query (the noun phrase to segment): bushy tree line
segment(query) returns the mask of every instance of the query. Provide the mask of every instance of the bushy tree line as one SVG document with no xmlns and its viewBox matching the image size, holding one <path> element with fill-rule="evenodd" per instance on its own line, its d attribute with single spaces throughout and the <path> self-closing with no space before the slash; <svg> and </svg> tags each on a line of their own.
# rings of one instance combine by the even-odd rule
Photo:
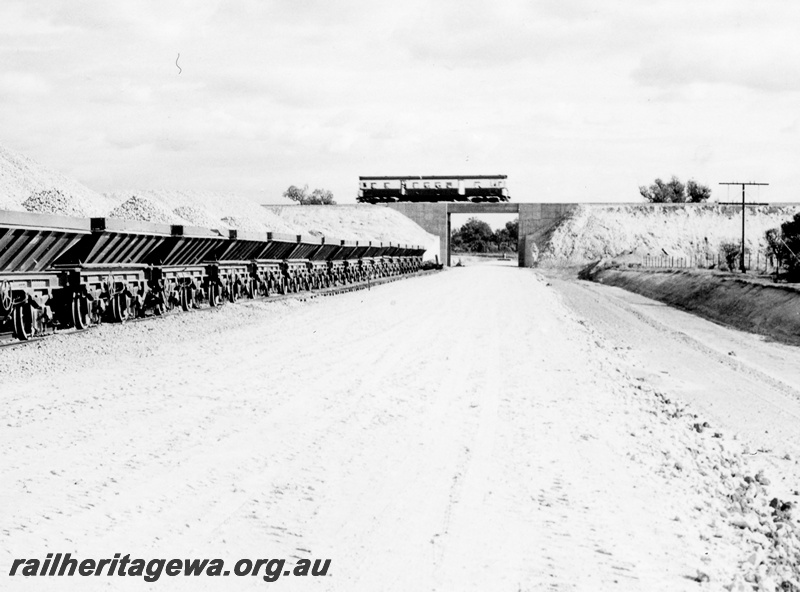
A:
<svg viewBox="0 0 800 592">
<path fill-rule="evenodd" d="M 653 184 L 649 186 L 639 186 L 639 193 L 648 201 L 652 203 L 699 203 L 708 201 L 711 195 L 711 190 L 708 186 L 702 185 L 691 179 L 685 184 L 680 181 L 679 178 L 673 175 L 669 181 L 665 182 L 658 177 Z"/>
<path fill-rule="evenodd" d="M 296 201 L 301 205 L 336 205 L 333 194 L 330 190 L 324 189 L 315 189 L 309 193 L 307 184 L 302 188 L 292 185 L 283 193 L 283 197 Z"/>
<path fill-rule="evenodd" d="M 451 232 L 451 246 L 454 251 L 461 252 L 471 252 L 482 253 L 504 251 L 516 251 L 518 238 L 518 220 L 507 222 L 504 228 L 493 231 L 487 223 L 475 218 L 470 218 L 464 225 Z"/>
<path fill-rule="evenodd" d="M 780 228 L 771 229 L 766 231 L 765 236 L 768 246 L 768 252 L 775 258 L 778 269 L 786 269 L 795 279 L 800 278 L 800 213 L 796 213 L 792 219 L 786 222 L 782 223 Z"/>
</svg>

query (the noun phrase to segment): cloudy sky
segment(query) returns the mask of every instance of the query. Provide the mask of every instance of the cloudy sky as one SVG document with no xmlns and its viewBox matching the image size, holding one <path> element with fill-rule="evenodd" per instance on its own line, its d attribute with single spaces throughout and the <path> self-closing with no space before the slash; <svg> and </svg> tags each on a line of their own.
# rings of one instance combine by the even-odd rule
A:
<svg viewBox="0 0 800 592">
<path fill-rule="evenodd" d="M 387 1 L 247 0 L 215 1 L 3 0 L 0 10 L 0 144 L 22 152 L 101 191 L 132 187 L 197 188 L 238 191 L 252 196 L 279 195 L 290 183 L 330 188 L 341 204 L 355 200 L 358 175 L 409 174 L 507 174 L 514 201 L 636 201 L 638 186 L 673 174 L 711 185 L 717 198 L 728 198 L 719 181 L 757 180 L 772 184 L 760 197 L 775 201 L 800 201 L 800 3 L 789 1 L 493 0 Z"/>
</svg>

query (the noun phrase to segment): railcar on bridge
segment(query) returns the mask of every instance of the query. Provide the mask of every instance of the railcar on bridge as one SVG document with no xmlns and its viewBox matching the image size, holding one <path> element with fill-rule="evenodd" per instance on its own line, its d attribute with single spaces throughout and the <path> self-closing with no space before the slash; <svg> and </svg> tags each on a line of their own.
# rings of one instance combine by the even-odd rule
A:
<svg viewBox="0 0 800 592">
<path fill-rule="evenodd" d="M 359 176 L 359 191 L 357 201 L 361 203 L 424 202 L 448 202 L 469 201 L 478 203 L 483 202 L 506 202 L 510 199 L 506 185 L 507 175 L 453 176 Z"/>
</svg>

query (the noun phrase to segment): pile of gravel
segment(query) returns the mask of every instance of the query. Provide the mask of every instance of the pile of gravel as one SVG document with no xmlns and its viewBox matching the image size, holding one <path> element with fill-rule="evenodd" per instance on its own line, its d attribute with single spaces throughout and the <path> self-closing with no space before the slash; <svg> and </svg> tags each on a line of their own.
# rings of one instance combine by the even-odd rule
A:
<svg viewBox="0 0 800 592">
<path fill-rule="evenodd" d="M 283 233 L 299 234 L 297 230 L 286 223 L 272 212 L 268 211 L 257 202 L 242 195 L 189 190 L 184 191 L 161 189 L 144 189 L 108 194 L 109 198 L 121 201 L 120 197 L 133 194 L 143 197 L 188 220 L 191 225 L 212 228 L 222 228 L 229 226 L 244 230 L 261 232 L 268 231 Z"/>
<path fill-rule="evenodd" d="M 269 229 L 262 223 L 254 219 L 238 216 L 227 216 L 222 218 L 222 222 L 230 227 L 246 231 L 259 232 L 265 232 Z"/>
<path fill-rule="evenodd" d="M 190 221 L 184 219 L 175 213 L 164 207 L 147 199 L 134 194 L 107 215 L 112 218 L 167 224 L 190 224 Z"/>
<path fill-rule="evenodd" d="M 268 206 L 269 211 L 280 217 L 283 222 L 298 229 L 298 233 L 346 240 L 350 240 L 421 245 L 431 249 L 432 253 L 438 253 L 438 239 L 431 235 L 410 219 L 399 212 L 384 206 L 368 205 L 342 205 L 336 206 L 318 205 L 296 206 Z"/>
<path fill-rule="evenodd" d="M 116 204 L 100 194 L 93 191 L 80 183 L 42 165 L 29 157 L 0 145 L 0 209 L 77 216 L 103 216 Z M 47 192 L 59 191 L 65 197 L 51 196 L 34 197 L 39 193 Z M 30 207 L 26 207 L 21 204 L 30 199 Z"/>
<path fill-rule="evenodd" d="M 176 215 L 188 221 L 193 225 L 198 227 L 219 229 L 226 226 L 220 219 L 216 218 L 205 209 L 201 207 L 193 206 L 180 206 L 173 210 Z"/>
<path fill-rule="evenodd" d="M 87 210 L 89 209 L 83 200 L 79 198 L 61 191 L 61 190 L 53 188 L 50 189 L 35 191 L 21 204 L 27 211 L 37 213 L 42 213 L 80 217 L 87 217 L 89 214 Z"/>
</svg>

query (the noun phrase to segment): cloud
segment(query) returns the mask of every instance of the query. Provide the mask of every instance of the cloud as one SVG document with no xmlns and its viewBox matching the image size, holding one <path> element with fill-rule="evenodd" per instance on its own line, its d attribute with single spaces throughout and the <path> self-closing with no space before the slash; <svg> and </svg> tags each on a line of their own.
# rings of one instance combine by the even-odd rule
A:
<svg viewBox="0 0 800 592">
<path fill-rule="evenodd" d="M 287 0 L 192 1 L 119 3 L 100 1 L 7 0 L 0 7 L 0 141 L 32 150 L 30 155 L 102 189 L 141 184 L 280 191 L 292 183 L 332 188 L 342 202 L 352 198 L 359 173 L 508 173 L 514 199 L 637 198 L 636 187 L 670 171 L 706 182 L 723 163 L 767 167 L 770 158 L 791 177 L 800 140 L 786 131 L 786 122 L 795 121 L 799 45 L 792 27 L 800 16 L 800 7 L 778 0 L 755 3 L 613 0 L 600 3 L 593 0 L 458 0 L 394 2 Z M 182 74 L 174 65 L 180 51 Z M 751 138 L 759 138 L 758 155 Z"/>
<path fill-rule="evenodd" d="M 0 73 L 0 97 L 13 101 L 20 100 L 24 100 L 31 97 L 39 97 L 47 95 L 51 92 L 51 85 L 42 77 L 32 73 L 11 71 Z"/>
<path fill-rule="evenodd" d="M 646 55 L 632 73 L 632 78 L 641 85 L 668 89 L 693 84 L 717 84 L 739 86 L 755 90 L 771 92 L 794 92 L 800 90 L 800 78 L 797 74 L 800 63 L 800 53 L 773 48 L 763 48 L 756 52 L 741 50 L 722 51 L 718 48 L 697 48 L 692 52 L 681 50 L 664 50 Z"/>
</svg>

